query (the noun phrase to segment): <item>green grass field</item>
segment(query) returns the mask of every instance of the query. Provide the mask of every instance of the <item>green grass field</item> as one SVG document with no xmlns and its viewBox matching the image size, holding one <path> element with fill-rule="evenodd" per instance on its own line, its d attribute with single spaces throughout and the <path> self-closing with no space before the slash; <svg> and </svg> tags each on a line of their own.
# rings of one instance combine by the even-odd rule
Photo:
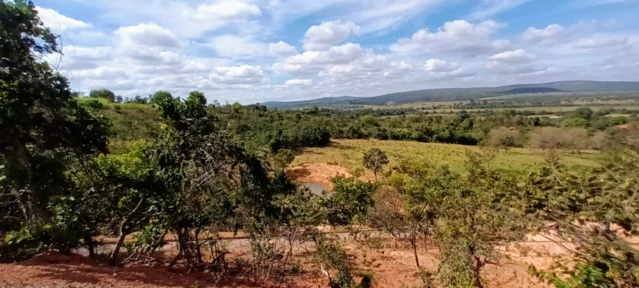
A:
<svg viewBox="0 0 639 288">
<path fill-rule="evenodd" d="M 434 166 L 448 165 L 453 171 L 463 172 L 466 159 L 466 151 L 480 151 L 480 147 L 445 144 L 402 141 L 356 140 L 335 140 L 331 146 L 323 148 L 308 148 L 303 150 L 302 154 L 297 156 L 291 167 L 301 166 L 305 164 L 322 163 L 343 166 L 352 172 L 364 168 L 361 162 L 364 153 L 371 148 L 378 148 L 386 152 L 389 157 L 392 166 L 399 164 L 403 159 L 411 161 L 424 161 Z M 513 171 L 521 173 L 525 173 L 544 162 L 544 151 L 535 149 L 518 148 L 511 149 L 506 152 L 501 151 L 490 164 L 494 169 Z M 590 151 L 578 154 L 565 151 L 561 153 L 561 163 L 572 169 L 578 170 L 587 167 L 597 167 L 597 160 L 601 157 L 599 153 Z"/>
</svg>

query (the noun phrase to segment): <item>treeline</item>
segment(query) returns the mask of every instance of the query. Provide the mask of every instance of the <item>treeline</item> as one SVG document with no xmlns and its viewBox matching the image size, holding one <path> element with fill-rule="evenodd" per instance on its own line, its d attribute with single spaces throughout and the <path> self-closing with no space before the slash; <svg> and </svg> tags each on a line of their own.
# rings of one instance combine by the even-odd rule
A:
<svg viewBox="0 0 639 288">
<path fill-rule="evenodd" d="M 388 115 L 386 111 L 366 110 L 356 110 L 350 111 L 313 108 L 300 110 L 284 110 L 270 109 L 258 104 L 254 105 L 226 104 L 212 103 L 207 106 L 208 110 L 220 120 L 236 141 L 243 144 L 250 151 L 261 151 L 276 153 L 281 149 L 296 150 L 305 147 L 319 147 L 330 145 L 330 138 L 347 139 L 399 140 L 470 145 L 499 141 L 491 131 L 500 127 L 505 127 L 518 132 L 517 140 L 510 143 L 509 147 L 526 147 L 534 131 L 554 131 L 550 129 L 541 130 L 538 128 L 549 127 L 568 129 L 580 129 L 590 137 L 601 131 L 634 121 L 634 117 L 611 117 L 607 116 L 611 111 L 594 111 L 586 107 L 553 118 L 529 116 L 525 111 L 504 110 L 481 113 L 470 113 L 463 111 L 448 115 L 408 114 L 404 111 Z M 120 136 L 133 134 L 129 131 L 146 129 L 132 133 L 142 138 L 157 134 L 160 130 L 158 125 L 154 130 L 147 118 L 156 118 L 153 106 L 132 106 L 135 110 L 119 108 L 138 104 L 115 104 L 104 106 L 79 98 L 83 106 L 106 116 L 113 121 L 114 143 L 133 140 L 128 135 L 125 140 Z M 159 100 L 173 97 L 169 92 L 159 91 L 150 97 L 149 102 L 156 106 Z M 117 152 L 124 151 L 118 146 Z"/>
</svg>

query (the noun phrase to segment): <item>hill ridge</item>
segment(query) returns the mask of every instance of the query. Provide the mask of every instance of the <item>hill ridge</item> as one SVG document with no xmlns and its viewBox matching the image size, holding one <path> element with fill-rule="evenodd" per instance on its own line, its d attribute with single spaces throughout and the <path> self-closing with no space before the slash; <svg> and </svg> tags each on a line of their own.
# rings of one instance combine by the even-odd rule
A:
<svg viewBox="0 0 639 288">
<path fill-rule="evenodd" d="M 270 108 L 299 108 L 315 106 L 322 107 L 332 106 L 363 105 L 371 105 L 402 104 L 420 102 L 466 100 L 493 96 L 497 96 L 511 94 L 534 93 L 578 92 L 630 92 L 639 91 L 639 81 L 601 81 L 579 80 L 573 80 L 569 81 L 561 81 L 533 84 L 516 84 L 503 86 L 489 87 L 454 88 L 438 88 L 396 92 L 377 96 L 363 97 L 347 96 L 325 97 L 307 100 L 293 101 L 272 101 L 261 103 Z"/>
</svg>

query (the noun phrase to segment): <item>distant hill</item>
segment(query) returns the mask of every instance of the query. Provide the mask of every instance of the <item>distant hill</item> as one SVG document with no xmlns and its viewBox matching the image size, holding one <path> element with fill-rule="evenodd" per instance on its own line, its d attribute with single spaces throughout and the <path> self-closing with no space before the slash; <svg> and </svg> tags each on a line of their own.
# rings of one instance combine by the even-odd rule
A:
<svg viewBox="0 0 639 288">
<path fill-rule="evenodd" d="M 513 94 L 547 93 L 568 92 L 630 92 L 639 91 L 639 82 L 616 82 L 594 81 L 562 81 L 558 82 L 535 84 L 524 84 L 495 87 L 459 88 L 430 89 L 395 93 L 371 97 L 349 97 L 351 96 L 321 98 L 317 99 L 301 101 L 283 102 L 267 102 L 262 104 L 270 108 L 285 108 L 289 109 L 316 106 L 321 107 L 359 105 L 382 105 L 401 104 L 421 102 L 444 101 L 465 100 Z"/>
</svg>

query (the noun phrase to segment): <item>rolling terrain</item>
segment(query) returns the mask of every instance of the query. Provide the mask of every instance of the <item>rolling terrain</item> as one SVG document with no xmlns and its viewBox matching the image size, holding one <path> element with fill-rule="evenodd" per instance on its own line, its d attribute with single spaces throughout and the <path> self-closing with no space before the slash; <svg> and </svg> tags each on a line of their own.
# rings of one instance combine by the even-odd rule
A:
<svg viewBox="0 0 639 288">
<path fill-rule="evenodd" d="M 475 99 L 500 96 L 504 95 L 553 93 L 564 92 L 576 93 L 585 92 L 610 92 L 614 93 L 631 92 L 639 91 L 639 82 L 613 82 L 591 81 L 562 81 L 560 82 L 533 84 L 525 84 L 496 87 L 458 88 L 431 89 L 401 92 L 371 97 L 355 97 L 347 96 L 322 98 L 302 101 L 282 102 L 266 102 L 261 104 L 271 108 L 279 108 L 290 109 L 317 106 L 320 107 L 330 107 L 360 105 L 389 105 L 436 101 L 449 101 Z"/>
</svg>

